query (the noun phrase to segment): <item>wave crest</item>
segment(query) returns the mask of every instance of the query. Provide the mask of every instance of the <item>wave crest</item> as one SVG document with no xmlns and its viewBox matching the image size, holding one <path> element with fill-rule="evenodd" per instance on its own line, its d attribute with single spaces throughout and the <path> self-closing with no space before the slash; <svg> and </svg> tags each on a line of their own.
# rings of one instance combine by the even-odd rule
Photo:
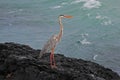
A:
<svg viewBox="0 0 120 80">
<path fill-rule="evenodd" d="M 82 2 L 84 2 L 83 7 L 89 9 L 95 8 L 99 8 L 101 6 L 101 2 L 100 2 L 97 0 L 76 0 L 70 3 L 72 4 L 76 4 Z"/>
<path fill-rule="evenodd" d="M 95 0 L 87 0 L 87 2 L 82 6 L 85 8 L 91 9 L 94 8 L 98 8 L 102 5 L 101 4 L 99 1 Z"/>
<path fill-rule="evenodd" d="M 92 43 L 86 40 L 88 39 L 84 39 L 81 41 L 79 42 L 83 45 L 87 45 Z"/>
</svg>

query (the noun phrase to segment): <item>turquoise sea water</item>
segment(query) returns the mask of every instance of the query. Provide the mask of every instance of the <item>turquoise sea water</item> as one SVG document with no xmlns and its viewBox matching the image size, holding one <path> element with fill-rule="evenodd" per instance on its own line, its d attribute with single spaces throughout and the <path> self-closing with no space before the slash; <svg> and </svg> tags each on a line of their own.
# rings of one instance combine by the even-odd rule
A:
<svg viewBox="0 0 120 80">
<path fill-rule="evenodd" d="M 57 34 L 59 30 L 58 17 L 58 15 L 63 14 L 68 14 L 74 16 L 74 18 L 70 19 L 65 19 L 63 20 L 64 28 L 64 34 L 61 41 L 57 47 L 56 49 L 56 53 L 61 53 L 67 56 L 71 57 L 80 58 L 96 62 L 117 72 L 120 74 L 120 5 L 120 0 L 0 0 L 0 42 L 15 42 L 25 44 L 27 44 L 36 49 L 41 49 L 45 43 L 53 34 Z"/>
</svg>

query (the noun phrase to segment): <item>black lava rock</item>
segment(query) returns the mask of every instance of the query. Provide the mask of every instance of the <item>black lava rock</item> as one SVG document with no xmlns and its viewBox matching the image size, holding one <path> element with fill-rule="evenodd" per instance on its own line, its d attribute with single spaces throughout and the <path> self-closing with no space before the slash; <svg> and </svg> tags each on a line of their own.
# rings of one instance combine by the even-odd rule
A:
<svg viewBox="0 0 120 80">
<path fill-rule="evenodd" d="M 119 75 L 111 70 L 112 69 L 104 68 L 104 67 L 100 65 L 89 61 L 85 61 L 81 59 L 70 58 L 60 54 L 55 54 L 56 63 L 57 67 L 56 69 L 51 69 L 49 61 L 49 57 L 50 53 L 46 53 L 41 59 L 38 59 L 38 56 L 40 52 L 40 50 L 36 50 L 26 45 L 19 44 L 15 43 L 0 43 L 0 80 L 120 80 L 120 79 Z"/>
</svg>

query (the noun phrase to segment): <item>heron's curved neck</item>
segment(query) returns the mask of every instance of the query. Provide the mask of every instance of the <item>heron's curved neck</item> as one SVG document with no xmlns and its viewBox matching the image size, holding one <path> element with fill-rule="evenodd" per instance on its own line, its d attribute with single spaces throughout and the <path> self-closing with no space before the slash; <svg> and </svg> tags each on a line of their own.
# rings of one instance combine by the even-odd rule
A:
<svg viewBox="0 0 120 80">
<path fill-rule="evenodd" d="M 63 33 L 63 25 L 61 19 L 63 18 L 59 17 L 59 21 L 60 29 L 58 36 L 58 40 L 59 42 L 61 38 Z"/>
</svg>

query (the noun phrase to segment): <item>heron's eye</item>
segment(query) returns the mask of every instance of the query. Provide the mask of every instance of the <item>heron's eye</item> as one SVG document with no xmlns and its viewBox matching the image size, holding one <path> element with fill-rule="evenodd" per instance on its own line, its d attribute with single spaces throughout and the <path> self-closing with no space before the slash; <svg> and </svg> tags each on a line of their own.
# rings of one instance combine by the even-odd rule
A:
<svg viewBox="0 0 120 80">
<path fill-rule="evenodd" d="M 59 15 L 62 17 L 64 17 L 64 15 Z"/>
</svg>

